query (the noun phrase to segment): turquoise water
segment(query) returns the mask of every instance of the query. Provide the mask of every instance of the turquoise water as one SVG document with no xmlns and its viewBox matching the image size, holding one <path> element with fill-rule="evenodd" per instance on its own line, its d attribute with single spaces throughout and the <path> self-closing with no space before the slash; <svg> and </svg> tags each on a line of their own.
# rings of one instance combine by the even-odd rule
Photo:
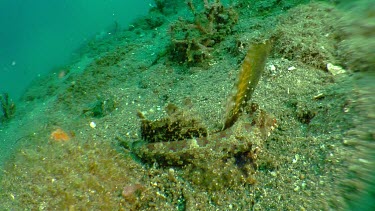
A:
<svg viewBox="0 0 375 211">
<path fill-rule="evenodd" d="M 44 74 L 53 68 L 66 63 L 74 56 L 73 52 L 86 41 L 96 35 L 103 35 L 114 30 L 115 26 L 126 28 L 135 18 L 146 14 L 150 7 L 151 0 L 129 1 L 117 0 L 107 1 L 95 0 L 91 1 L 85 0 L 74 0 L 58 1 L 40 0 L 36 1 L 30 0 L 2 0 L 0 3 L 0 74 L 0 93 L 8 92 L 13 99 L 18 99 L 30 81 L 39 76 Z"/>
</svg>

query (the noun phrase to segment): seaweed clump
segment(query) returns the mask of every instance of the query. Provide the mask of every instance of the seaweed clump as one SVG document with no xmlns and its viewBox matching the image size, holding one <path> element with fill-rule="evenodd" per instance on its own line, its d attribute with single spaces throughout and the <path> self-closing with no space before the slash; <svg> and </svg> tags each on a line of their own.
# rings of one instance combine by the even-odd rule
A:
<svg viewBox="0 0 375 211">
<path fill-rule="evenodd" d="M 10 119 L 14 116 L 16 109 L 15 103 L 14 102 L 9 100 L 9 96 L 8 93 L 3 93 L 0 97 L 1 108 L 2 112 L 2 117 L 0 118 L 0 122 L 6 121 Z"/>
<path fill-rule="evenodd" d="M 196 137 L 207 137 L 207 129 L 197 120 L 192 118 L 188 118 L 183 111 L 179 110 L 176 105 L 170 104 L 166 108 L 167 113 L 168 117 L 158 120 L 154 121 L 146 120 L 142 113 L 138 113 L 138 116 L 142 119 L 141 130 L 141 134 L 142 138 L 150 143 L 157 142 L 179 141 Z"/>
<path fill-rule="evenodd" d="M 187 2 L 189 9 L 193 14 L 194 16 L 193 20 L 188 20 L 180 19 L 170 27 L 170 34 L 172 42 L 170 49 L 171 59 L 181 63 L 195 64 L 204 62 L 211 54 L 213 46 L 224 40 L 226 36 L 232 33 L 234 27 L 238 20 L 238 14 L 232 7 L 224 7 L 220 0 L 216 0 L 209 3 L 208 0 L 204 0 L 204 7 L 203 11 L 198 11 L 192 1 Z"/>
</svg>

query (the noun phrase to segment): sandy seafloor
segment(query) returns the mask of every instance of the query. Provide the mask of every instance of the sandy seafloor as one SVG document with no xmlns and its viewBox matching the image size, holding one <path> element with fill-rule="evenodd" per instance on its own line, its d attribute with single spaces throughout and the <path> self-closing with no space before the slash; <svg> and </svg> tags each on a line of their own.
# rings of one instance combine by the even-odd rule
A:
<svg viewBox="0 0 375 211">
<path fill-rule="evenodd" d="M 331 1 L 310 2 L 306 1 L 230 1 L 232 15 L 238 15 L 236 22 L 220 41 L 209 47 L 209 53 L 196 50 L 201 57 L 177 57 L 175 49 L 171 51 L 172 37 L 173 30 L 186 29 L 185 24 L 194 17 L 186 4 L 167 0 L 158 2 L 146 17 L 140 19 L 127 29 L 117 31 L 105 37 L 92 39 L 78 51 L 79 56 L 71 62 L 34 81 L 17 105 L 17 111 L 13 118 L 2 123 L 0 137 L 0 159 L 2 167 L 0 185 L 0 210 L 371 210 L 374 206 L 375 145 L 374 140 L 374 72 L 375 62 L 374 19 L 375 9 L 370 6 L 371 1 L 361 1 L 353 5 Z M 230 132 L 218 137 L 205 147 L 193 145 L 188 151 L 193 154 L 188 163 L 168 163 L 151 153 L 147 159 L 138 157 L 133 147 L 141 141 L 141 121 L 136 112 L 141 112 L 149 121 L 167 117 L 165 106 L 173 104 L 183 111 L 183 116 L 197 121 L 207 129 L 209 137 L 222 128 L 227 102 L 231 98 L 240 66 L 251 43 L 261 42 L 267 39 L 272 39 L 272 49 L 267 60 L 263 74 L 251 100 L 276 121 L 275 129 L 254 125 L 255 129 L 245 130 L 254 117 L 244 110 Z M 60 141 L 50 135 L 57 129 L 65 131 L 70 140 Z M 240 154 L 234 155 L 215 145 L 215 141 L 229 147 L 238 146 Z M 193 3 L 196 14 L 203 11 L 203 0 Z M 241 141 L 251 144 L 250 151 L 241 152 Z M 184 154 L 166 152 L 171 159 L 179 160 Z M 220 3 L 209 2 L 208 8 L 220 8 Z M 192 31 L 197 29 L 198 22 L 190 21 Z M 228 20 L 229 13 L 217 15 Z M 223 2 L 224 8 L 229 9 L 229 3 Z M 258 131 L 267 130 L 266 136 Z"/>
</svg>

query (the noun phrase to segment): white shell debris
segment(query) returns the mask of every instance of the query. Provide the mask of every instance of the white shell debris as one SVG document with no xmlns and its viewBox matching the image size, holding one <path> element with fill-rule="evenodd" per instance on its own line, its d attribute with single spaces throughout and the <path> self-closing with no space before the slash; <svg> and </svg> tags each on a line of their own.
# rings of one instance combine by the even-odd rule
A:
<svg viewBox="0 0 375 211">
<path fill-rule="evenodd" d="M 287 69 L 290 71 L 295 70 L 297 68 L 293 66 L 292 66 Z"/>
<path fill-rule="evenodd" d="M 297 163 L 298 159 L 299 161 L 299 156 L 297 153 L 294 157 L 294 160 L 293 158 L 292 163 Z"/>
<path fill-rule="evenodd" d="M 341 74 L 346 72 L 342 67 L 334 65 L 330 63 L 327 64 L 327 69 L 332 75 L 336 75 Z"/>
<path fill-rule="evenodd" d="M 272 65 L 269 66 L 269 67 L 271 71 L 275 71 L 276 70 L 276 66 L 272 64 Z"/>
</svg>

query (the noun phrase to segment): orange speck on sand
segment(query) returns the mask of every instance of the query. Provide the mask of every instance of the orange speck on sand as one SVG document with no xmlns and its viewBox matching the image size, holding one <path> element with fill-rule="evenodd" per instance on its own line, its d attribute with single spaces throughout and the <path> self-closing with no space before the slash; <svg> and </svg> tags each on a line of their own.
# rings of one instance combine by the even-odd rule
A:
<svg viewBox="0 0 375 211">
<path fill-rule="evenodd" d="M 51 133 L 50 138 L 55 141 L 68 141 L 70 140 L 70 136 L 64 131 L 61 129 L 59 128 L 57 129 Z"/>
</svg>

